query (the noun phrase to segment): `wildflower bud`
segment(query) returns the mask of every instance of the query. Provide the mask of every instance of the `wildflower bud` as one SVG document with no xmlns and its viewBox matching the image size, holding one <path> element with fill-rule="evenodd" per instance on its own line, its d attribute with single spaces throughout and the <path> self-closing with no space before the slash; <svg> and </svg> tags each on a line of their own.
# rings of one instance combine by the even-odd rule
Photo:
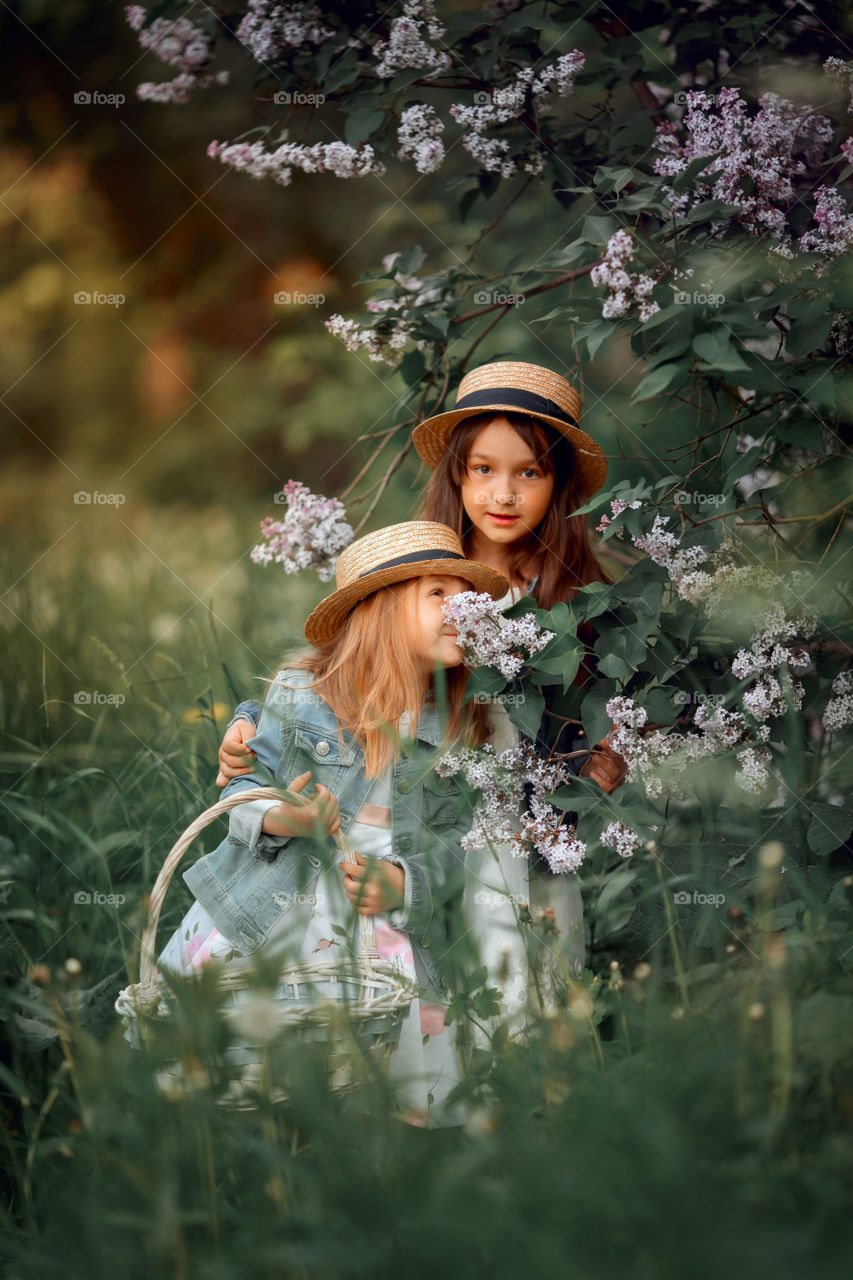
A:
<svg viewBox="0 0 853 1280">
<path fill-rule="evenodd" d="M 765 1011 L 764 1005 L 760 1002 L 754 1002 L 749 1006 L 748 1013 L 749 1018 L 754 1021 L 760 1020 L 764 1017 Z"/>
<path fill-rule="evenodd" d="M 51 974 L 50 969 L 45 965 L 37 964 L 30 967 L 28 973 L 32 981 L 45 985 L 49 984 L 51 980 Z"/>
<path fill-rule="evenodd" d="M 82 971 L 82 965 L 78 959 L 71 957 L 65 961 L 65 970 L 69 977 L 74 978 L 79 977 Z"/>
<path fill-rule="evenodd" d="M 729 914 L 731 918 L 736 919 L 740 919 L 743 914 L 739 907 L 733 906 L 729 908 Z"/>
<path fill-rule="evenodd" d="M 644 981 L 649 977 L 652 971 L 651 966 L 648 962 L 641 962 L 633 969 L 633 977 L 638 981 Z"/>
<path fill-rule="evenodd" d="M 774 870 L 780 866 L 784 858 L 785 852 L 784 847 L 779 841 L 771 841 L 761 846 L 758 853 L 758 860 L 761 867 L 767 870 Z"/>
<path fill-rule="evenodd" d="M 620 964 L 616 959 L 610 962 L 610 966 L 611 971 L 618 971 L 620 968 Z"/>
<path fill-rule="evenodd" d="M 685 1011 L 683 1007 L 679 1006 L 672 1010 L 670 1017 L 674 1020 L 682 1020 L 684 1016 Z"/>
<path fill-rule="evenodd" d="M 581 1021 L 585 1020 L 590 1017 L 593 1011 L 593 1004 L 587 993 L 582 991 L 573 995 L 568 1003 L 568 1010 L 571 1017 L 576 1020 Z"/>
<path fill-rule="evenodd" d="M 655 858 L 660 858 L 660 851 L 658 843 L 654 840 L 645 841 L 644 848 Z"/>
</svg>

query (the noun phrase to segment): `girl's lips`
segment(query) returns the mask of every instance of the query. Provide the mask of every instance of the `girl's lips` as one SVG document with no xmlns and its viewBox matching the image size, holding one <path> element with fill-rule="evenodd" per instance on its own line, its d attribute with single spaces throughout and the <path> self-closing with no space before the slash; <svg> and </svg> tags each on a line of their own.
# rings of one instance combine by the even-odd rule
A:
<svg viewBox="0 0 853 1280">
<path fill-rule="evenodd" d="M 493 513 L 487 513 L 490 518 L 500 524 L 508 525 L 520 518 L 516 515 L 500 515 Z"/>
</svg>

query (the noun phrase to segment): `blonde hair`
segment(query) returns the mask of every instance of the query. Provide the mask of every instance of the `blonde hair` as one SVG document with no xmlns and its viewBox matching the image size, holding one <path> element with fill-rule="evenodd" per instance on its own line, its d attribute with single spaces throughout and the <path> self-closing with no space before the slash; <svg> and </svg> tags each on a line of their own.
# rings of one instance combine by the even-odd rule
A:
<svg viewBox="0 0 853 1280">
<path fill-rule="evenodd" d="M 329 705 L 339 722 L 339 735 L 344 728 L 356 738 L 364 753 L 366 777 L 373 778 L 395 759 L 399 749 L 398 721 L 407 710 L 413 734 L 427 696 L 434 691 L 434 677 L 425 678 L 416 654 L 415 600 L 420 578 L 416 577 L 378 589 L 355 606 L 334 636 L 320 647 L 292 652 L 282 660 L 285 667 L 312 671 L 315 676 L 314 688 Z M 442 748 L 458 742 L 476 747 L 490 734 L 485 703 L 475 702 L 462 706 L 469 673 L 462 664 L 442 671 L 447 721 Z"/>
</svg>

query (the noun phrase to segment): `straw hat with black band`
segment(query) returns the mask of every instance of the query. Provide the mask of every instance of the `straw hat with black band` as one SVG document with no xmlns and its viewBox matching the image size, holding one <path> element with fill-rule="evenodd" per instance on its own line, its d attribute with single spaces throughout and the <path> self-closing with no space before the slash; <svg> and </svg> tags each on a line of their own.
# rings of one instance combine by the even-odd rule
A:
<svg viewBox="0 0 853 1280">
<path fill-rule="evenodd" d="M 464 376 L 458 388 L 455 408 L 427 419 L 414 429 L 413 442 L 418 453 L 431 469 L 435 469 L 446 450 L 453 428 L 466 418 L 489 412 L 520 412 L 543 421 L 561 432 L 573 444 L 581 483 L 580 505 L 601 487 L 607 475 L 607 462 L 601 447 L 578 426 L 582 403 L 580 395 L 566 379 L 544 367 L 524 362 L 502 361 L 480 366 Z"/>
<path fill-rule="evenodd" d="M 428 521 L 412 521 L 389 526 L 363 536 L 341 551 L 335 566 L 337 589 L 319 604 L 309 616 L 305 625 L 305 636 L 312 645 L 320 645 L 334 636 L 357 603 L 380 588 L 415 577 L 443 574 L 461 578 L 470 583 L 474 591 L 500 598 L 509 590 L 509 582 L 501 573 L 487 565 L 466 558 L 458 535 L 445 524 Z"/>
</svg>

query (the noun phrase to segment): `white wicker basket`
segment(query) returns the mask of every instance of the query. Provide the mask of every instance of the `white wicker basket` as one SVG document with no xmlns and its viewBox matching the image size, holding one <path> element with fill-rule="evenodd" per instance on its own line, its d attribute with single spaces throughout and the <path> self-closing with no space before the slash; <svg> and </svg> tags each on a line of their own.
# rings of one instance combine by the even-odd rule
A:
<svg viewBox="0 0 853 1280">
<path fill-rule="evenodd" d="M 349 964 L 306 962 L 282 967 L 275 996 L 282 1000 L 281 1035 L 324 1042 L 331 1087 L 339 1091 L 353 1088 L 357 1075 L 353 1069 L 353 1054 L 368 1053 L 375 1068 L 384 1069 L 399 1038 L 403 1019 L 407 1014 L 415 992 L 404 985 L 395 966 L 378 957 L 372 916 L 359 914 L 359 954 Z M 271 787 L 259 787 L 230 796 L 207 809 L 183 832 L 167 855 L 150 896 L 146 926 L 141 940 L 140 981 L 121 990 L 114 1005 L 137 1048 L 148 1037 L 152 1024 L 172 1017 L 174 997 L 162 975 L 155 975 L 155 941 L 161 909 L 173 875 L 190 844 L 206 826 L 236 806 L 257 799 L 285 800 L 295 805 L 308 805 L 309 797 Z M 267 1052 L 260 1046 L 254 1060 L 240 1061 L 238 1077 L 218 1100 L 229 1107 L 252 1108 L 257 1090 L 267 1087 L 274 1101 L 286 1098 L 286 1088 L 269 1086 Z M 255 968 L 250 956 L 216 963 L 218 987 L 228 995 L 226 1017 L 238 1014 L 241 992 L 249 990 L 248 976 Z M 204 1072 L 187 1077 L 180 1063 L 168 1064 L 157 1076 L 162 1091 L 172 1097 L 193 1092 Z M 341 831 L 332 838 L 341 853 L 352 856 L 353 850 Z M 327 997 L 330 983 L 339 991 L 335 999 Z M 246 1060 L 248 1051 L 241 1049 L 237 1056 Z"/>
</svg>

